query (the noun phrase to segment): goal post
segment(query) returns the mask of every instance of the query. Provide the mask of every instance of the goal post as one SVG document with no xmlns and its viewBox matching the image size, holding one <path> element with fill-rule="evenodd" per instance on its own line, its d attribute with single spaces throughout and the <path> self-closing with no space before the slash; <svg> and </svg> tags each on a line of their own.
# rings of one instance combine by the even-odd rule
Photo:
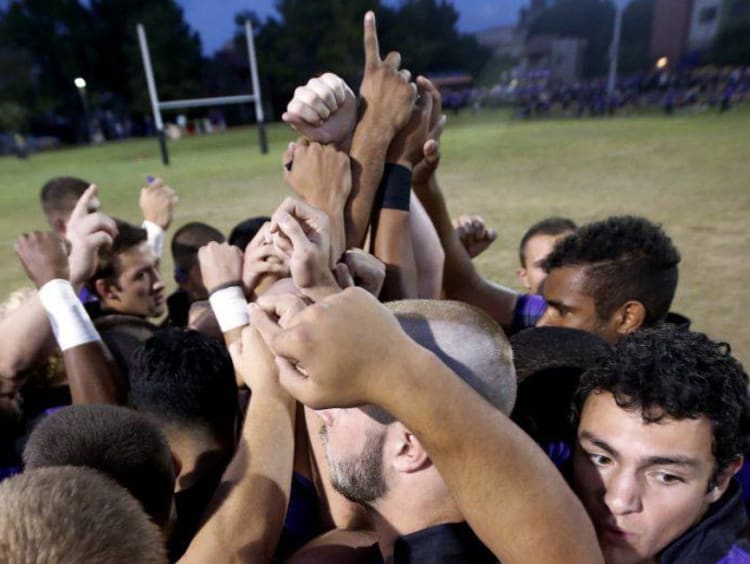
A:
<svg viewBox="0 0 750 564">
<path fill-rule="evenodd" d="M 227 96 L 164 101 L 159 100 L 145 29 L 142 23 L 138 23 L 136 27 L 152 111 L 154 124 L 158 137 L 163 165 L 169 165 L 169 156 L 163 119 L 160 111 L 188 108 L 249 103 L 254 104 L 261 154 L 268 154 L 268 146 L 257 66 L 253 30 L 250 20 L 246 20 L 244 26 L 247 44 L 251 82 L 253 93 Z"/>
</svg>

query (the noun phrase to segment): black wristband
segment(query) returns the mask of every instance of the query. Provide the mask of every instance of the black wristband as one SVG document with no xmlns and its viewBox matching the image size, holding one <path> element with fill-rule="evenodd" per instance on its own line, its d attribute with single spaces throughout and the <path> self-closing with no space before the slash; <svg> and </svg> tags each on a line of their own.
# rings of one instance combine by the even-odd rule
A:
<svg viewBox="0 0 750 564">
<path fill-rule="evenodd" d="M 410 197 L 411 189 L 412 171 L 405 167 L 397 164 L 389 163 L 384 166 L 383 174 L 378 191 L 379 209 L 395 209 L 409 212 L 410 207 Z"/>
</svg>

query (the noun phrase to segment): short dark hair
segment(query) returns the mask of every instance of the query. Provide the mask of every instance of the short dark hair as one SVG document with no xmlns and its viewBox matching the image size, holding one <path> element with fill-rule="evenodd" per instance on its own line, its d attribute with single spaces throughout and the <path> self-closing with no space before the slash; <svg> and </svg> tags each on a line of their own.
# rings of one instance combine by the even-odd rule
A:
<svg viewBox="0 0 750 564">
<path fill-rule="evenodd" d="M 575 431 L 570 422 L 570 408 L 573 397 L 579 385 L 581 375 L 609 352 L 609 345 L 601 338 L 589 332 L 565 327 L 544 326 L 527 329 L 513 335 L 510 340 L 513 351 L 513 359 L 519 384 L 517 398 L 511 418 L 539 443 L 560 440 L 572 441 L 575 436 Z"/>
<path fill-rule="evenodd" d="M 597 315 L 604 320 L 609 319 L 620 306 L 629 300 L 636 300 L 643 304 L 645 311 L 644 327 L 653 326 L 663 320 L 670 308 L 678 281 L 678 267 L 681 257 L 670 239 L 660 226 L 642 217 L 628 216 L 614 216 L 605 220 L 584 225 L 557 243 L 542 265 L 547 274 L 554 269 L 569 266 L 586 266 L 586 283 L 583 291 L 594 299 Z"/>
<path fill-rule="evenodd" d="M 166 437 L 156 425 L 143 415 L 131 409 L 109 405 L 73 405 L 58 410 L 42 421 L 31 434 L 23 453 L 24 462 L 27 468 L 66 466 L 86 466 L 97 469 L 123 486 L 141 503 L 145 511 L 159 524 L 168 522 L 173 498 L 175 476 L 171 453 Z"/>
<path fill-rule="evenodd" d="M 147 240 L 147 233 L 145 229 L 136 226 L 120 219 L 114 218 L 118 232 L 113 240 L 112 245 L 101 247 L 98 253 L 97 269 L 89 284 L 91 291 L 95 293 L 95 288 L 92 284 L 98 279 L 115 279 L 119 275 L 117 258 L 119 254 L 123 253 L 134 247 L 139 245 Z"/>
<path fill-rule="evenodd" d="M 117 484 L 91 468 L 67 466 L 29 470 L 0 483 L 0 545 L 4 562 L 72 562 L 89 563 L 98 562 L 117 563 L 136 562 L 144 564 L 166 564 L 167 558 L 162 535 L 155 524 L 148 518 L 136 500 Z"/>
<path fill-rule="evenodd" d="M 539 235 L 556 236 L 578 229 L 576 223 L 570 219 L 561 217 L 550 217 L 541 220 L 532 225 L 523 236 L 520 242 L 519 249 L 519 260 L 522 267 L 526 267 L 525 248 L 528 241 L 532 238 Z"/>
<path fill-rule="evenodd" d="M 628 410 L 639 410 L 645 423 L 655 423 L 665 418 L 682 419 L 695 419 L 705 415 L 713 427 L 713 453 L 716 459 L 718 473 L 739 456 L 747 452 L 750 441 L 750 401 L 748 397 L 748 377 L 740 363 L 731 356 L 729 344 L 711 341 L 705 334 L 685 330 L 666 324 L 655 328 L 647 329 L 624 336 L 598 365 L 584 373 L 575 398 L 573 415 L 576 425 L 586 399 L 593 393 L 611 393 L 619 407 Z"/>
<path fill-rule="evenodd" d="M 91 183 L 79 178 L 62 176 L 52 178 L 45 183 L 40 193 L 40 200 L 43 211 L 49 220 L 55 215 L 62 215 L 69 216 L 74 208 L 76 203 Z"/>
<path fill-rule="evenodd" d="M 245 220 L 234 226 L 229 236 L 228 242 L 233 245 L 239 248 L 244 252 L 249 243 L 266 222 L 271 221 L 271 218 L 266 216 L 257 216 Z"/>
<path fill-rule="evenodd" d="M 207 429 L 224 436 L 233 436 L 237 417 L 237 386 L 231 359 L 223 343 L 205 336 L 196 331 L 170 327 L 158 331 L 134 351 L 130 379 L 132 404 L 138 409 L 162 421 Z"/>
<path fill-rule="evenodd" d="M 203 246 L 213 241 L 221 243 L 225 241 L 224 235 L 217 229 L 205 223 L 199 222 L 191 222 L 182 226 L 174 233 L 171 243 L 171 251 L 175 268 L 180 268 L 186 271 L 190 270 L 196 262 L 198 250 Z"/>
</svg>

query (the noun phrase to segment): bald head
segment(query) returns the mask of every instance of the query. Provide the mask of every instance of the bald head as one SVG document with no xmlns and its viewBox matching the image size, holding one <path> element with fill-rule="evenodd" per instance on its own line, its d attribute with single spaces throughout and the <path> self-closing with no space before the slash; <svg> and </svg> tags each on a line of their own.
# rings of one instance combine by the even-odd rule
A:
<svg viewBox="0 0 750 564">
<path fill-rule="evenodd" d="M 498 325 L 483 312 L 462 302 L 443 300 L 404 300 L 386 303 L 387 307 L 394 313 L 405 332 L 420 345 L 434 353 L 463 380 L 489 402 L 505 414 L 509 414 L 513 407 L 516 395 L 516 379 L 510 343 Z"/>
</svg>

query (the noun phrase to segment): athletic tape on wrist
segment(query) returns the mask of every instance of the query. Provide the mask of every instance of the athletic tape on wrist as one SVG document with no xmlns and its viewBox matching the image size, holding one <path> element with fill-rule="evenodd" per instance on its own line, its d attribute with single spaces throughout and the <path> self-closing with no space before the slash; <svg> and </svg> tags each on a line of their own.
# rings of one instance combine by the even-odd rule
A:
<svg viewBox="0 0 750 564">
<path fill-rule="evenodd" d="M 380 209 L 395 209 L 405 211 L 409 211 L 410 207 L 410 198 L 412 174 L 411 170 L 398 164 L 389 163 L 385 165 L 382 179 L 379 187 L 380 205 Z"/>
<path fill-rule="evenodd" d="M 162 227 L 153 222 L 146 220 L 144 220 L 141 227 L 147 231 L 147 240 L 155 255 L 159 258 L 162 256 L 164 243 L 166 232 Z"/>
<path fill-rule="evenodd" d="M 92 321 L 73 289 L 69 281 L 61 279 L 55 279 L 46 283 L 39 291 L 39 296 L 42 304 L 45 309 L 58 345 L 62 351 L 91 342 L 101 341 L 101 337 L 94 326 Z"/>
<path fill-rule="evenodd" d="M 236 285 L 214 291 L 210 296 L 209 301 L 213 311 L 222 332 L 226 332 L 236 328 L 249 324 L 249 316 L 247 310 L 247 301 L 240 286 Z"/>
</svg>

